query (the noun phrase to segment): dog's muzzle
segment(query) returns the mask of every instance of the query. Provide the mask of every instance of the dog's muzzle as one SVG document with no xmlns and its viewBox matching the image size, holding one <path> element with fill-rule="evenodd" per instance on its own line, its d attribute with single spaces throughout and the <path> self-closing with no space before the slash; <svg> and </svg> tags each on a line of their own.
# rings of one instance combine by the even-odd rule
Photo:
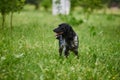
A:
<svg viewBox="0 0 120 80">
<path fill-rule="evenodd" d="M 62 32 L 57 31 L 57 29 L 52 30 L 56 33 L 55 35 L 57 40 L 58 38 L 59 40 L 60 35 L 62 35 L 64 33 Z"/>
</svg>

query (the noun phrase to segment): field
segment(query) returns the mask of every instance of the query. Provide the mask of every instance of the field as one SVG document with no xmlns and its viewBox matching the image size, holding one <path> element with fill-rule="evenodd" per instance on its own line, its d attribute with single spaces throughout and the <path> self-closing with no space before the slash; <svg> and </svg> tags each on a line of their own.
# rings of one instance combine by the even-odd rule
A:
<svg viewBox="0 0 120 80">
<path fill-rule="evenodd" d="M 23 11 L 19 13 L 15 13 L 13 19 L 13 30 L 10 29 L 9 24 L 9 16 L 7 16 L 6 26 L 8 26 L 6 28 L 2 29 L 0 29 L 0 80 L 120 80 L 120 14 L 113 14 L 97 13 L 93 13 L 89 15 L 89 20 L 85 19 L 85 17 L 84 13 L 80 13 L 79 11 L 73 12 L 72 17 L 74 16 L 76 20 L 76 21 L 80 19 L 81 20 L 81 24 L 73 25 L 72 18 L 66 16 L 63 18 L 68 18 L 69 22 L 73 27 L 73 28 L 77 33 L 79 37 L 80 44 L 79 45 L 79 52 L 80 58 L 76 59 L 73 53 L 71 53 L 67 60 L 64 56 L 60 58 L 58 52 L 58 42 L 55 38 L 55 35 L 52 30 L 59 24 L 63 22 L 65 22 L 65 20 L 59 16 L 53 16 L 52 17 L 51 12 L 28 10 L 23 10 Z M 1 21 L 1 15 L 0 17 L 0 23 Z"/>
</svg>

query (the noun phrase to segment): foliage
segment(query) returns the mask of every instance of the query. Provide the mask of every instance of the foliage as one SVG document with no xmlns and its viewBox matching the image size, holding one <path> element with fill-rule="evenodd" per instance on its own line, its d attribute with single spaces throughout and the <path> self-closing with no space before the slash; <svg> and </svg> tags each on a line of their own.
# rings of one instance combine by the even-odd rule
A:
<svg viewBox="0 0 120 80">
<path fill-rule="evenodd" d="M 70 0 L 71 4 L 71 11 L 74 10 L 75 7 L 80 6 L 79 1 L 81 0 Z"/>
<path fill-rule="evenodd" d="M 52 4 L 52 0 L 41 0 L 41 6 L 43 6 L 45 10 L 49 10 L 47 9 L 51 8 Z"/>
<path fill-rule="evenodd" d="M 35 5 L 35 9 L 39 9 L 39 5 L 41 1 L 42 0 L 25 0 L 26 5 L 27 4 L 30 4 Z"/>
<path fill-rule="evenodd" d="M 71 9 L 73 10 L 75 7 L 80 6 L 84 8 L 86 12 L 87 11 L 93 11 L 95 9 L 99 9 L 105 7 L 115 7 L 113 6 L 118 7 L 120 7 L 120 0 L 71 0 Z"/>
<path fill-rule="evenodd" d="M 79 25 L 83 23 L 84 21 L 84 20 L 80 18 L 76 18 L 74 15 L 70 14 L 71 15 L 59 15 L 60 19 L 63 21 L 72 25 Z"/>
<path fill-rule="evenodd" d="M 108 7 L 119 7 L 120 9 L 120 0 L 108 0 L 107 4 L 108 2 Z"/>
<path fill-rule="evenodd" d="M 5 15 L 10 13 L 10 12 L 14 13 L 12 12 L 20 11 L 22 9 L 24 2 L 24 0 L 0 0 L 0 13 L 2 14 L 3 18 L 3 25 L 4 27 Z"/>
<path fill-rule="evenodd" d="M 90 11 L 94 11 L 92 10 L 97 9 L 102 8 L 103 4 L 102 6 L 102 1 L 100 0 L 82 0 L 81 2 L 80 0 L 80 4 L 84 9 L 84 10 L 89 12 Z"/>
<path fill-rule="evenodd" d="M 95 9 L 101 8 L 103 6 L 102 1 L 103 0 L 71 0 L 71 7 L 73 8 L 77 6 L 81 6 L 82 7 L 87 11 L 90 10 L 88 11 Z"/>
</svg>

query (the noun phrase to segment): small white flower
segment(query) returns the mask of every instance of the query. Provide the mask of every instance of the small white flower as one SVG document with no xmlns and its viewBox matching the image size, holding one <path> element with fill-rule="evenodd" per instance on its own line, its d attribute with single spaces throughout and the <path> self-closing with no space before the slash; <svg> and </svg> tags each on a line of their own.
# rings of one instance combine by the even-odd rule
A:
<svg viewBox="0 0 120 80">
<path fill-rule="evenodd" d="M 73 71 L 76 69 L 72 66 L 71 69 Z"/>
<path fill-rule="evenodd" d="M 4 57 L 3 55 L 1 58 L 1 61 L 6 59 L 5 55 Z"/>
<path fill-rule="evenodd" d="M 22 53 L 21 54 L 17 54 L 13 55 L 16 57 L 14 58 L 20 58 L 25 54 Z"/>
</svg>

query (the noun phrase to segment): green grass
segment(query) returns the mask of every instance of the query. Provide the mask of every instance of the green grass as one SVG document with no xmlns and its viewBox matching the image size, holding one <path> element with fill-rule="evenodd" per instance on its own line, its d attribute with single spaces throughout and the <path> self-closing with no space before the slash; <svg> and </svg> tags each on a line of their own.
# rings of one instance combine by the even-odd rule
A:
<svg viewBox="0 0 120 80">
<path fill-rule="evenodd" d="M 11 31 L 8 23 L 9 17 L 8 15 L 7 18 L 6 25 L 7 27 L 3 29 L 5 30 L 0 30 L 0 80 L 120 80 L 120 21 L 120 14 L 102 14 L 95 13 L 91 14 L 89 19 L 85 21 L 85 17 L 83 13 L 74 12 L 73 15 L 74 16 L 78 19 L 82 19 L 83 23 L 79 25 L 73 25 L 74 30 L 76 31 L 79 37 L 80 44 L 79 49 L 79 51 L 80 59 L 76 59 L 73 53 L 72 55 L 72 52 L 67 60 L 65 57 L 59 58 L 58 47 L 58 42 L 55 38 L 54 34 L 52 30 L 59 24 L 63 22 L 60 18 L 59 16 L 53 16 L 48 12 L 42 11 L 44 12 L 35 11 L 27 10 L 29 11 L 24 10 L 19 14 L 15 13 L 13 18 L 14 22 L 14 24 L 13 22 L 14 28 L 11 33 Z M 1 21 L 1 17 L 0 15 L 0 19 Z"/>
</svg>

